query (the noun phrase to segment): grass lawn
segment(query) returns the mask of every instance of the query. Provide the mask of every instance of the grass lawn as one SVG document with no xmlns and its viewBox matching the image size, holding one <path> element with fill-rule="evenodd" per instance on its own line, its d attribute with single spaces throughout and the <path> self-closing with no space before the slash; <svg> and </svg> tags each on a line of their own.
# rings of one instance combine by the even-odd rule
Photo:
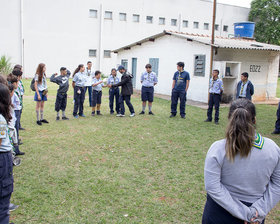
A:
<svg viewBox="0 0 280 224">
<path fill-rule="evenodd" d="M 109 115 L 108 98 L 108 89 L 103 90 L 102 117 L 91 117 L 87 98 L 85 102 L 85 113 L 87 117 L 74 120 L 71 115 L 73 108 L 72 98 L 68 100 L 67 114 L 69 121 L 55 121 L 54 103 L 57 86 L 49 82 L 49 99 L 46 103 L 45 118 L 51 122 L 38 127 L 35 123 L 35 104 L 33 100 L 33 93 L 29 88 L 30 80 L 25 80 L 26 91 L 22 124 L 26 131 L 19 132 L 24 143 L 19 149 L 27 153 L 23 158 L 22 165 L 14 168 L 15 188 L 11 202 L 21 206 L 11 214 L 11 221 L 18 223 L 135 223 L 185 223 L 196 224 L 200 223 L 206 196 L 204 185 L 203 167 L 207 150 L 213 142 L 224 137 L 228 108 L 222 108 L 220 115 L 221 120 L 219 126 L 203 122 L 206 118 L 206 111 L 195 107 L 187 106 L 186 111 L 187 115 L 186 121 L 178 117 L 169 119 L 170 101 L 155 98 L 153 109 L 155 116 L 146 115 L 142 116 L 119 118 Z M 263 135 L 272 138 L 280 146 L 280 137 L 269 134 L 273 131 L 276 115 L 276 106 L 258 105 L 257 110 L 258 131 Z M 266 223 L 280 223 L 280 205 L 268 215 Z M 134 95 L 132 101 L 137 113 L 141 111 L 141 101 L 139 95 Z M 73 96 L 72 87 L 68 95 Z"/>
</svg>

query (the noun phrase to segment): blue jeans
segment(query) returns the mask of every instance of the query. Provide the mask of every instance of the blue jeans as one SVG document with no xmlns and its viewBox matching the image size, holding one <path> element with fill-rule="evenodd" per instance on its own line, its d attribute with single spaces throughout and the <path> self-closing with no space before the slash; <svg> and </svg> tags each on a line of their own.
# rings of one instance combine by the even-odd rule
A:
<svg viewBox="0 0 280 224">
<path fill-rule="evenodd" d="M 83 87 L 81 87 L 75 86 L 74 91 L 74 101 L 75 99 L 74 107 L 73 116 L 76 116 L 79 110 L 79 115 L 82 115 L 83 113 L 84 105 L 83 107 L 85 96 L 85 92 Z M 82 93 L 78 94 L 78 90 L 82 91 L 80 92 Z"/>
<path fill-rule="evenodd" d="M 17 136 L 19 139 L 19 134 L 20 120 L 21 111 L 19 110 L 14 110 L 16 119 L 15 126 L 15 128 L 17 132 Z"/>
<path fill-rule="evenodd" d="M 134 110 L 133 106 L 130 101 L 131 95 L 120 95 L 119 101 L 120 107 L 120 112 L 123 116 L 125 113 L 124 101 L 125 101 L 129 109 L 131 114 L 134 113 L 135 113 Z"/>
<path fill-rule="evenodd" d="M 86 86 L 85 89 L 85 96 L 88 89 L 89 99 L 89 106 L 92 107 L 92 86 Z"/>
<path fill-rule="evenodd" d="M 115 99 L 116 113 L 119 113 L 119 88 L 110 88 L 109 91 L 109 101 L 110 113 L 113 113 L 114 111 L 113 107 L 114 101 L 114 97 Z"/>
<path fill-rule="evenodd" d="M 0 164 L 2 164 L 1 168 L 0 169 L 1 174 L 0 181 L 0 193 L 1 191 L 0 198 L 0 224 L 8 224 L 9 222 L 9 208 L 10 200 L 13 190 L 13 170 L 12 153 L 10 152 L 6 152 L 4 153 L 0 153 Z"/>
<path fill-rule="evenodd" d="M 212 121 L 212 118 L 213 106 L 215 106 L 215 122 L 218 122 L 219 120 L 219 111 L 221 96 L 220 94 L 216 94 L 210 93 L 209 98 L 209 102 L 207 114 L 209 122 L 210 121 Z"/>
<path fill-rule="evenodd" d="M 186 90 L 180 91 L 174 89 L 172 90 L 171 101 L 171 114 L 176 115 L 177 113 L 178 98 L 179 100 L 180 98 L 180 114 L 181 116 L 185 116 L 185 112 L 186 98 Z"/>
</svg>

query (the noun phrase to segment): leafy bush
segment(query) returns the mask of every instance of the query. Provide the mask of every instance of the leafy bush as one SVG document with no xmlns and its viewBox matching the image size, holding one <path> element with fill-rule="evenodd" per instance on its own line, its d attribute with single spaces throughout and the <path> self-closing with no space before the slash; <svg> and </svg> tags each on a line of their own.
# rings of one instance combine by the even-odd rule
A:
<svg viewBox="0 0 280 224">
<path fill-rule="evenodd" d="M 12 72 L 12 66 L 10 62 L 10 58 L 9 58 L 5 56 L 1 56 L 0 61 L 0 73 L 6 75 L 7 75 Z"/>
</svg>

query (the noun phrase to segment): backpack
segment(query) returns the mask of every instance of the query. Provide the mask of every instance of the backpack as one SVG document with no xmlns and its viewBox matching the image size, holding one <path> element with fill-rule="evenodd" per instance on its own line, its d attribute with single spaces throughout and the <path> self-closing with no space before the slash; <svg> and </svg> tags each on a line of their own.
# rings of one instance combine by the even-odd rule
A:
<svg viewBox="0 0 280 224">
<path fill-rule="evenodd" d="M 31 82 L 30 87 L 32 91 L 36 91 L 35 86 L 35 78 L 33 78 Z"/>
</svg>

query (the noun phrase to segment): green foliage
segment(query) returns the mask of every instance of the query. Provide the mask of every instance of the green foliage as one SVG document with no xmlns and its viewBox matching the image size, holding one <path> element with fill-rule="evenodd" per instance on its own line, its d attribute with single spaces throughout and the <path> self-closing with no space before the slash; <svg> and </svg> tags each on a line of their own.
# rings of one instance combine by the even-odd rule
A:
<svg viewBox="0 0 280 224">
<path fill-rule="evenodd" d="M 10 58 L 8 58 L 5 56 L 1 56 L 0 61 L 0 73 L 5 75 L 9 75 L 7 74 L 11 73 L 12 69 L 11 63 L 10 62 Z"/>
<path fill-rule="evenodd" d="M 249 16 L 249 20 L 254 22 L 256 23 L 255 32 L 255 37 L 258 41 L 267 43 L 272 44 L 280 45 L 280 1 L 278 0 L 253 0 L 251 4 L 251 10 Z"/>
</svg>

